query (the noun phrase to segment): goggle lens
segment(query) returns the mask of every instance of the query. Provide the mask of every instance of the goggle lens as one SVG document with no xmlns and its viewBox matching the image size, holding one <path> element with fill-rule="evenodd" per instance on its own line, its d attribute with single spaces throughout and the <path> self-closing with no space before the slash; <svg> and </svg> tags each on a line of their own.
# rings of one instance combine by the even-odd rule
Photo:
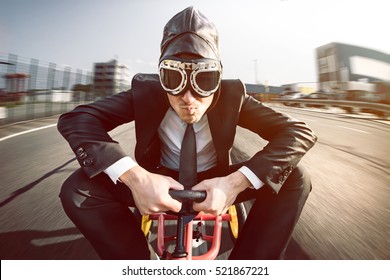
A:
<svg viewBox="0 0 390 280">
<path fill-rule="evenodd" d="M 195 75 L 195 80 L 198 87 L 203 91 L 207 91 L 207 92 L 215 90 L 219 85 L 220 79 L 220 73 L 217 71 L 211 71 L 209 72 L 200 72 Z"/>
<path fill-rule="evenodd" d="M 167 69 L 161 69 L 160 74 L 161 83 L 163 84 L 165 88 L 172 90 L 174 90 L 180 87 L 183 78 L 181 73 L 175 70 Z"/>
</svg>

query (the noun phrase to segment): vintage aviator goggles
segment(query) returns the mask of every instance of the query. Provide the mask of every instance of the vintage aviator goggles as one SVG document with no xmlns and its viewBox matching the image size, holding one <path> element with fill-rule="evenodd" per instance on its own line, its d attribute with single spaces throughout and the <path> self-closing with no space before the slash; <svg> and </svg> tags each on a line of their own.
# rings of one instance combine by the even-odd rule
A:
<svg viewBox="0 0 390 280">
<path fill-rule="evenodd" d="M 207 97 L 212 95 L 218 90 L 222 77 L 222 67 L 220 62 L 212 60 L 208 61 L 199 61 L 195 62 L 193 61 L 189 62 L 166 59 L 162 61 L 159 66 L 160 80 L 161 84 L 165 91 L 172 95 L 179 95 L 183 93 L 185 88 L 188 87 L 188 79 L 195 93 L 201 97 Z"/>
</svg>

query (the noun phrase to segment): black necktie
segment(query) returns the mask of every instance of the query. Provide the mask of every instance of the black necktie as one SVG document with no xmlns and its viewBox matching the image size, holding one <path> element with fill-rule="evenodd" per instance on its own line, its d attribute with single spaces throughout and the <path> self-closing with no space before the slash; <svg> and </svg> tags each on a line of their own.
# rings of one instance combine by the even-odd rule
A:
<svg viewBox="0 0 390 280">
<path fill-rule="evenodd" d="M 179 181 L 184 187 L 187 190 L 191 189 L 197 182 L 197 169 L 196 146 L 196 142 L 194 129 L 192 124 L 188 124 L 183 138 L 181 150 L 180 155 L 179 180 Z"/>
</svg>

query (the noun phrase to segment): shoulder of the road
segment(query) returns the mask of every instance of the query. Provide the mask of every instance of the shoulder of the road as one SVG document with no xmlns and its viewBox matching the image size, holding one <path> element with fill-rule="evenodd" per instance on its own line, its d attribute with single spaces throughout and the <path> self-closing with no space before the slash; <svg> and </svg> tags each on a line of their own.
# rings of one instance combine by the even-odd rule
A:
<svg viewBox="0 0 390 280">
<path fill-rule="evenodd" d="M 0 127 L 0 142 L 24 134 L 56 126 L 58 121 L 59 115 L 45 118 L 31 120 L 5 125 Z"/>
</svg>

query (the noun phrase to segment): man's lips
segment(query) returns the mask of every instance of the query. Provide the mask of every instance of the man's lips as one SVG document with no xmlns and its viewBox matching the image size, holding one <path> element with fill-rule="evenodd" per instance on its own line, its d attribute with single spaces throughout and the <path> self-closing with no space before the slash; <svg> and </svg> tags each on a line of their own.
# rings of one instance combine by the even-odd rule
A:
<svg viewBox="0 0 390 280">
<path fill-rule="evenodd" d="M 188 112 L 192 112 L 196 110 L 197 108 L 198 107 L 190 106 L 181 106 L 181 110 L 182 109 Z"/>
</svg>

